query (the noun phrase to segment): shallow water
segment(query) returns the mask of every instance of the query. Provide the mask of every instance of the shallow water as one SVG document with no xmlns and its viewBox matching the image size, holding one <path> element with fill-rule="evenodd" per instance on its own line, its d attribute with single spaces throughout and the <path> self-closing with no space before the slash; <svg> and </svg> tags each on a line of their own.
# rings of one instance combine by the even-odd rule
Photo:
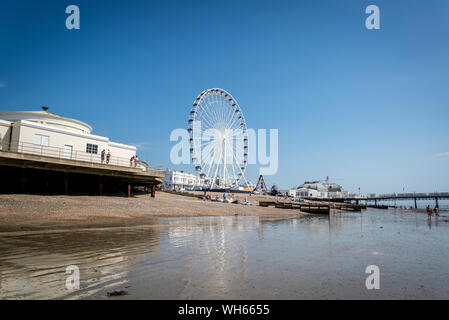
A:
<svg viewBox="0 0 449 320">
<path fill-rule="evenodd" d="M 398 298 L 449 299 L 449 213 L 443 213 L 440 218 L 428 220 L 427 215 L 404 210 L 369 210 L 359 213 L 337 213 L 329 216 L 210 217 L 188 218 L 150 218 L 146 226 L 123 228 L 86 229 L 68 231 L 8 233 L 0 235 L 0 298 L 5 299 L 216 299 L 360 299 Z M 377 265 L 380 269 L 380 290 L 368 290 L 365 285 L 367 265 Z M 70 265 L 77 265 L 80 271 L 80 290 L 66 289 L 66 268 Z M 107 292 L 124 289 L 129 294 L 119 297 L 107 297 Z"/>
</svg>

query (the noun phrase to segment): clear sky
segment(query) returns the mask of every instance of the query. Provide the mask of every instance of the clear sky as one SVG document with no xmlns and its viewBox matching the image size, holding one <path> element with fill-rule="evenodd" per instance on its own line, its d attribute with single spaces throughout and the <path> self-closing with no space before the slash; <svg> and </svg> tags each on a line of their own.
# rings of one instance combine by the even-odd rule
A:
<svg viewBox="0 0 449 320">
<path fill-rule="evenodd" d="M 109 136 L 111 140 L 138 145 L 142 156 L 152 164 L 179 169 L 170 163 L 169 153 L 172 146 L 168 136 L 173 129 L 186 127 L 192 101 L 204 89 L 218 87 L 226 89 L 237 99 L 243 110 L 249 128 L 279 128 L 279 169 L 276 175 L 265 177 L 268 184 L 276 183 L 282 188 L 297 186 L 305 180 L 330 178 L 354 193 L 360 185 L 362 193 L 413 192 L 449 191 L 449 1 L 376 0 L 240 1 L 49 1 L 0 0 L 0 111 L 36 110 L 43 105 L 50 106 L 50 111 L 85 121 L 94 127 L 94 134 Z M 81 30 L 65 29 L 66 5 L 77 4 L 81 12 Z M 381 30 L 367 30 L 365 8 L 371 4 L 380 6 Z M 254 165 L 248 168 L 248 178 L 255 182 L 259 169 Z"/>
</svg>

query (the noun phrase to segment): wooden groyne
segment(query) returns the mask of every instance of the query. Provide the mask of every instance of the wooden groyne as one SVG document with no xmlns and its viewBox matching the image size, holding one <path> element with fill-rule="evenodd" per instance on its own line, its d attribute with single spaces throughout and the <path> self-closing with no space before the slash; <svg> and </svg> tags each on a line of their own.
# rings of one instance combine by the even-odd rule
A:
<svg viewBox="0 0 449 320">
<path fill-rule="evenodd" d="M 258 204 L 265 207 L 274 206 L 277 208 L 288 209 L 299 209 L 304 212 L 315 213 L 329 214 L 330 210 L 336 210 L 354 212 L 360 212 L 363 210 L 367 209 L 367 205 L 360 204 L 342 203 L 329 202 L 319 201 L 306 201 L 298 203 L 299 202 L 281 202 L 267 201 L 263 201 Z"/>
<path fill-rule="evenodd" d="M 287 203 L 283 202 L 265 201 L 261 201 L 260 203 L 259 201 L 259 206 L 265 207 L 274 206 L 275 208 L 288 209 L 298 209 L 303 212 L 318 214 L 328 214 L 330 213 L 330 209 L 329 205 L 324 204 L 304 203 Z"/>
<path fill-rule="evenodd" d="M 366 206 L 370 208 L 383 209 L 387 209 L 390 207 L 386 205 L 368 205 Z"/>
<path fill-rule="evenodd" d="M 341 210 L 342 211 L 346 211 L 361 212 L 361 211 L 366 209 L 368 207 L 365 205 L 354 204 L 348 203 L 329 203 L 331 209 Z"/>
</svg>

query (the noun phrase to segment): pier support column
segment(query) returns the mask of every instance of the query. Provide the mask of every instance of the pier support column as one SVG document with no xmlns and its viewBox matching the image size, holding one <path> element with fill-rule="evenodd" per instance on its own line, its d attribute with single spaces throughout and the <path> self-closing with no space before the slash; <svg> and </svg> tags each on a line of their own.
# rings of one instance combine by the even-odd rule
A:
<svg viewBox="0 0 449 320">
<path fill-rule="evenodd" d="M 102 195 L 103 193 L 103 177 L 101 176 L 99 176 L 99 195 Z"/>
<path fill-rule="evenodd" d="M 415 209 L 417 209 L 417 200 L 415 197 L 414 200 Z"/>
<path fill-rule="evenodd" d="M 435 197 L 435 204 L 436 202 L 435 206 L 437 207 L 438 206 L 439 207 L 438 201 L 438 197 Z"/>
<path fill-rule="evenodd" d="M 21 192 L 24 193 L 25 193 L 26 189 L 26 178 L 25 169 L 23 168 L 21 168 Z"/>
<path fill-rule="evenodd" d="M 374 200 L 376 207 L 377 205 L 377 199 Z"/>
<path fill-rule="evenodd" d="M 155 189 L 155 185 L 152 185 L 151 188 L 151 197 L 154 198 L 155 196 L 155 191 L 156 193 Z"/>
<path fill-rule="evenodd" d="M 67 195 L 68 193 L 68 173 L 66 172 L 64 172 L 64 194 Z"/>
<path fill-rule="evenodd" d="M 132 183 L 128 182 L 127 195 L 128 198 L 131 197 L 131 184 Z"/>
</svg>

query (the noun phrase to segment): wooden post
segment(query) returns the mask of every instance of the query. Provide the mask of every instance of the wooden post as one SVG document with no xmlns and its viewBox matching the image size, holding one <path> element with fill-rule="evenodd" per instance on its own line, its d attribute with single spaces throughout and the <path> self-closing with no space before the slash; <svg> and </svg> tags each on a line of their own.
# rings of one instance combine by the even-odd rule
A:
<svg viewBox="0 0 449 320">
<path fill-rule="evenodd" d="M 415 209 L 417 209 L 417 200 L 415 196 L 414 201 Z"/>
<path fill-rule="evenodd" d="M 132 183 L 128 182 L 128 189 L 127 196 L 128 198 L 131 197 L 131 184 Z"/>
<path fill-rule="evenodd" d="M 155 185 L 152 185 L 151 188 L 151 197 L 154 198 L 155 198 Z"/>
<path fill-rule="evenodd" d="M 102 195 L 103 193 L 103 177 L 101 176 L 99 176 L 99 194 Z"/>
<path fill-rule="evenodd" d="M 23 168 L 21 168 L 21 192 L 24 193 L 25 193 L 26 189 L 26 180 L 25 169 Z"/>
<path fill-rule="evenodd" d="M 67 195 L 68 193 L 68 173 L 66 172 L 64 172 L 64 194 Z"/>
</svg>

